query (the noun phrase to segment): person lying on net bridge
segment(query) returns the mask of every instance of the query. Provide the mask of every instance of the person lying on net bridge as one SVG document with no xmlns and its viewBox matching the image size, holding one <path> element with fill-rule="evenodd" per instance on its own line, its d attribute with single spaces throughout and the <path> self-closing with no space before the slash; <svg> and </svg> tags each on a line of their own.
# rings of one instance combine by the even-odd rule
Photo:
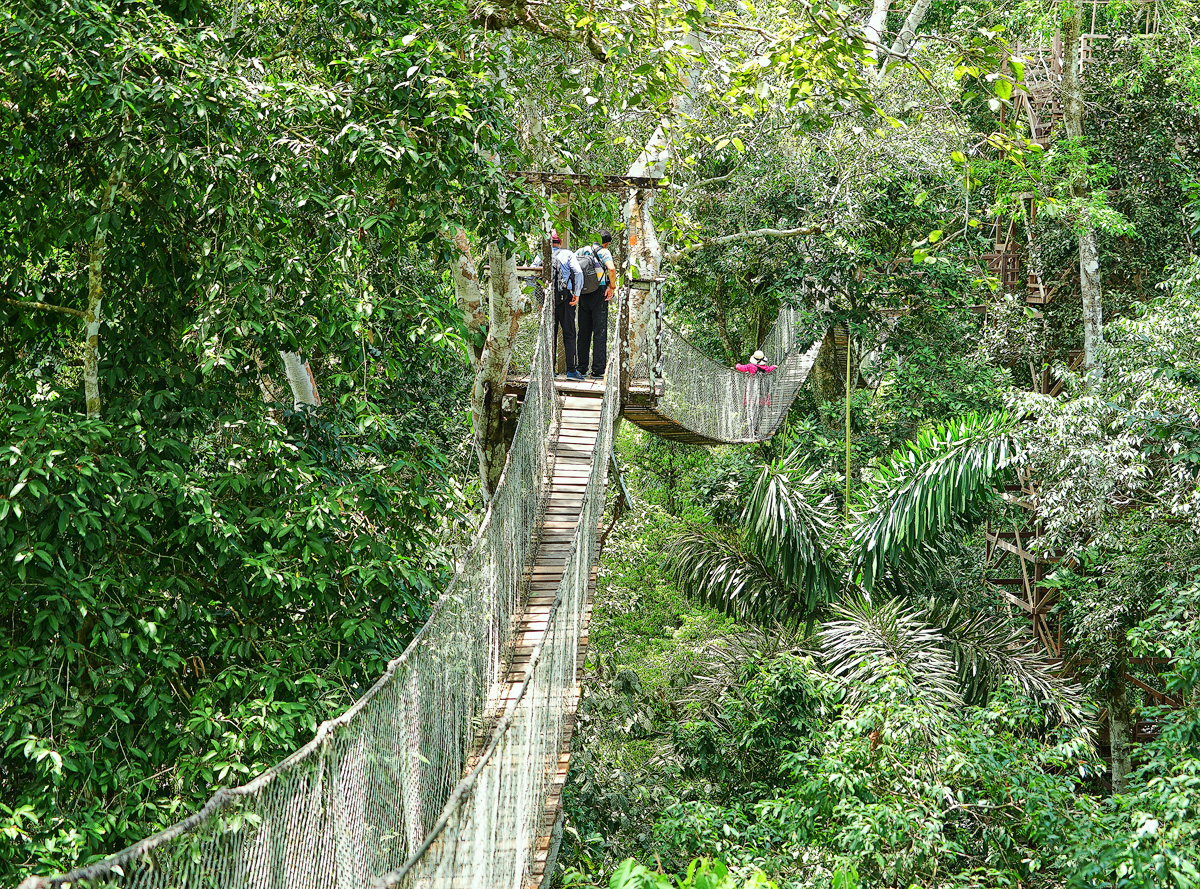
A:
<svg viewBox="0 0 1200 889">
<path fill-rule="evenodd" d="M 735 364 L 735 370 L 748 374 L 769 373 L 777 369 L 777 365 L 772 365 L 768 364 L 763 351 L 755 351 L 750 358 L 748 363 L 744 364 Z"/>
</svg>

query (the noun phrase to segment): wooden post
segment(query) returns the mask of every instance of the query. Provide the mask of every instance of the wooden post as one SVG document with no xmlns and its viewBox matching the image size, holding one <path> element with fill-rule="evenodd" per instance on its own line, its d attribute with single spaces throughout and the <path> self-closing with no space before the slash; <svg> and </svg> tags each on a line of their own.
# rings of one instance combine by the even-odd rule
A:
<svg viewBox="0 0 1200 889">
<path fill-rule="evenodd" d="M 634 368 L 639 368 L 644 362 L 647 375 L 652 374 L 654 333 L 652 329 L 654 305 L 650 285 L 630 287 L 628 305 L 631 363 Z M 631 259 L 644 253 L 644 238 L 642 206 L 645 198 L 642 188 L 635 190 L 628 219 L 626 235 Z M 639 275 L 646 274 L 642 262 L 638 268 Z"/>
</svg>

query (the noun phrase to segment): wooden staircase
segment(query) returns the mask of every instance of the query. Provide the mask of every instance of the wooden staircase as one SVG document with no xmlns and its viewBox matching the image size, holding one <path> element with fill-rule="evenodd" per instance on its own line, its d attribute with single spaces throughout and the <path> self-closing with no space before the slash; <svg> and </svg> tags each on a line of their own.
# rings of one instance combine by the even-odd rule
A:
<svg viewBox="0 0 1200 889">
<path fill-rule="evenodd" d="M 996 217 L 993 221 L 994 242 L 992 251 L 983 255 L 988 271 L 997 278 L 1002 292 L 1017 293 L 1024 282 L 1026 304 L 1032 309 L 1036 317 L 1041 317 L 1041 309 L 1052 301 L 1054 294 L 1046 285 L 1039 272 L 1031 266 L 1027 266 L 1023 282 L 1021 271 L 1025 261 L 1033 253 L 1033 233 L 1036 220 L 1036 204 L 1030 195 L 1022 195 L 1023 225 L 1026 243 L 1023 249 L 1018 244 L 1017 219 Z"/>
<path fill-rule="evenodd" d="M 1018 508 L 1016 516 L 1009 525 L 989 525 L 985 532 L 985 563 L 987 581 L 999 589 L 1002 605 L 1011 613 L 1025 617 L 1029 620 L 1033 636 L 1050 657 L 1060 660 L 1063 656 L 1062 625 L 1052 610 L 1058 599 L 1058 591 L 1043 584 L 1044 579 L 1052 573 L 1064 557 L 1064 552 L 1042 553 L 1036 547 L 1036 542 L 1043 530 L 1036 514 L 1036 489 L 1031 479 L 1025 473 L 1018 473 L 1018 484 L 1006 486 L 1003 498 Z"/>
</svg>

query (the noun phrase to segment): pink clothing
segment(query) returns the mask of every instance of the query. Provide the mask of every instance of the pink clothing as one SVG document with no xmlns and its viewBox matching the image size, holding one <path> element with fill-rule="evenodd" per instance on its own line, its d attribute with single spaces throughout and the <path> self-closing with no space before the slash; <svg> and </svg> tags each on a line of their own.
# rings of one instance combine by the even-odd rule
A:
<svg viewBox="0 0 1200 889">
<path fill-rule="evenodd" d="M 769 373 L 777 369 L 777 365 L 760 365 L 752 363 L 748 364 L 735 364 L 735 370 L 741 372 L 750 374 L 761 373 Z"/>
</svg>

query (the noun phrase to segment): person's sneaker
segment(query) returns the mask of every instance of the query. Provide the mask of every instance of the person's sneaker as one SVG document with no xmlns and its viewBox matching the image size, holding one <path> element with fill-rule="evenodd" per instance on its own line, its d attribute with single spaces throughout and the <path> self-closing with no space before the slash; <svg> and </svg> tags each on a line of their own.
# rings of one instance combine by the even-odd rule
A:
<svg viewBox="0 0 1200 889">
<path fill-rule="evenodd" d="M 592 373 L 588 377 L 593 380 L 601 380 L 605 377 L 603 373 L 600 374 Z"/>
<path fill-rule="evenodd" d="M 578 381 L 582 381 L 585 379 L 583 375 L 577 371 L 572 370 L 565 375 L 568 380 Z"/>
</svg>

